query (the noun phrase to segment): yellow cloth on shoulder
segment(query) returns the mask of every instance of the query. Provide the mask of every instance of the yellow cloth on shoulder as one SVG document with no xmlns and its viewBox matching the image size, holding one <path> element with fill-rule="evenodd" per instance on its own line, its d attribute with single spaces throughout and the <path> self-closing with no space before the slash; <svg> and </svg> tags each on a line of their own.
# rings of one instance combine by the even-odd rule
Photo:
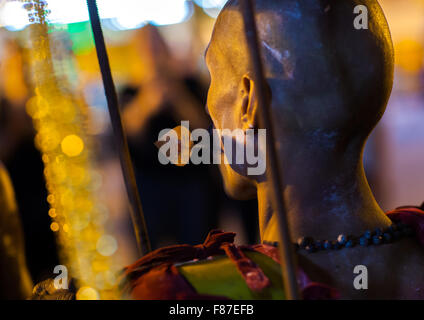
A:
<svg viewBox="0 0 424 320">
<path fill-rule="evenodd" d="M 280 265 L 268 256 L 257 252 L 248 251 L 244 251 L 245 255 L 259 266 L 270 281 L 271 285 L 260 292 L 253 292 L 247 285 L 244 279 L 238 271 L 235 264 L 226 256 L 219 256 L 212 259 L 185 263 L 178 265 L 178 270 L 194 288 L 200 294 L 221 296 L 236 300 L 274 300 L 272 299 L 280 300 L 285 299 L 282 283 L 282 279 Z"/>
</svg>

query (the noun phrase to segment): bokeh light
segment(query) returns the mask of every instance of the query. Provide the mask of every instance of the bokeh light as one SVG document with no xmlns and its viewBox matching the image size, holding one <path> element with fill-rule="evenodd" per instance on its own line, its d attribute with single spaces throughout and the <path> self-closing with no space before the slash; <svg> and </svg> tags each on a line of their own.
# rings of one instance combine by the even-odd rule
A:
<svg viewBox="0 0 424 320">
<path fill-rule="evenodd" d="M 217 18 L 217 17 L 224 6 L 228 0 L 194 0 L 197 5 L 203 8 L 203 11 L 211 17 L 213 18 Z"/>
<path fill-rule="evenodd" d="M 148 23 L 150 23 L 160 26 L 180 23 L 189 19 L 193 13 L 193 3 L 188 0 L 121 0 L 118 2 L 114 0 L 97 0 L 100 17 L 111 21 L 106 21 L 106 26 L 116 30 L 125 30 L 139 28 Z M 50 12 L 48 19 L 49 23 L 60 24 L 70 24 L 88 21 L 89 18 L 86 0 L 72 0 L 72 2 L 68 2 L 61 0 L 47 0 L 48 8 Z M 19 31 L 25 28 L 29 24 L 27 11 L 23 8 L 23 3 L 19 1 L 6 1 L 1 9 L 0 26 L 3 26 L 12 31 Z"/>
<path fill-rule="evenodd" d="M 55 222 L 52 222 L 50 226 L 50 229 L 55 232 L 57 232 L 59 229 L 59 224 Z"/>
<path fill-rule="evenodd" d="M 100 299 L 99 294 L 96 290 L 90 287 L 86 286 L 85 287 L 81 287 L 77 292 L 76 297 L 77 300 L 98 300 Z"/>
<path fill-rule="evenodd" d="M 139 28 L 148 23 L 160 26 L 180 23 L 189 19 L 193 12 L 192 3 L 185 0 L 163 0 L 149 1 L 129 0 L 125 0 L 123 4 L 117 7 L 115 3 L 104 2 L 103 5 L 111 6 L 114 10 L 119 12 L 115 16 L 111 21 L 111 23 L 116 30 L 125 30 Z"/>
<path fill-rule="evenodd" d="M 53 219 L 49 229 L 55 232 L 61 262 L 68 267 L 76 282 L 76 286 L 81 288 L 77 295 L 77 299 L 116 299 L 120 297 L 116 289 L 108 285 L 111 280 L 101 276 L 108 269 L 115 275 L 122 266 L 113 255 L 117 249 L 117 242 L 109 229 L 109 237 L 103 237 L 106 233 L 107 217 L 101 220 L 97 218 L 102 209 L 102 202 L 97 191 L 101 182 L 95 169 L 95 151 L 92 147 L 94 138 L 87 132 L 90 117 L 88 107 L 83 99 L 78 98 L 73 87 L 59 80 L 63 73 L 63 64 L 68 62 L 67 56 L 56 58 L 53 63 L 52 49 L 62 44 L 59 38 L 51 36 L 57 29 L 48 25 L 47 20 L 49 11 L 45 10 L 40 14 L 32 6 L 27 6 L 28 13 L 41 23 L 30 24 L 27 28 L 29 36 L 28 64 L 33 77 L 34 95 L 26 105 L 26 111 L 32 118 L 36 131 L 35 144 L 41 151 L 48 194 L 47 199 L 51 209 L 48 215 Z M 60 1 L 64 4 L 70 2 Z"/>
<path fill-rule="evenodd" d="M 74 157 L 80 155 L 84 148 L 84 144 L 82 140 L 79 136 L 75 135 L 68 135 L 62 140 L 61 145 L 61 146 L 63 153 L 70 157 Z"/>
<path fill-rule="evenodd" d="M 116 239 L 112 236 L 108 235 L 102 235 L 97 242 L 96 248 L 99 253 L 104 256 L 109 256 L 113 255 L 116 251 L 118 247 L 118 245 Z"/>
<path fill-rule="evenodd" d="M 28 16 L 27 12 L 24 8 L 22 2 L 14 1 L 9 2 L 5 2 L 0 8 L 0 25 L 11 31 L 19 31 L 24 29 L 28 24 Z"/>
</svg>

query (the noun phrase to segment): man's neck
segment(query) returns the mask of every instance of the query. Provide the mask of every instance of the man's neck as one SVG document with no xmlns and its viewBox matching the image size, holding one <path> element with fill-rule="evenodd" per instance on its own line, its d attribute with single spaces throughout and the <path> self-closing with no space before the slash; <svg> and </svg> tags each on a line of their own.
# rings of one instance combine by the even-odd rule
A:
<svg viewBox="0 0 424 320">
<path fill-rule="evenodd" d="M 390 221 L 379 207 L 374 198 L 367 182 L 363 169 L 360 152 L 350 152 L 346 150 L 339 156 L 335 155 L 331 156 L 326 152 L 321 150 L 314 152 L 312 148 L 298 149 L 293 152 L 286 153 L 290 157 L 279 157 L 284 164 L 282 170 L 284 174 L 283 180 L 284 192 L 284 198 L 291 235 L 293 241 L 303 236 L 308 236 L 318 239 L 325 240 L 336 239 L 339 234 L 358 235 L 368 229 L 389 226 Z M 269 186 L 267 182 L 258 183 L 258 197 L 260 233 L 262 241 L 278 241 L 278 235 L 277 218 L 272 209 L 269 193 Z"/>
</svg>

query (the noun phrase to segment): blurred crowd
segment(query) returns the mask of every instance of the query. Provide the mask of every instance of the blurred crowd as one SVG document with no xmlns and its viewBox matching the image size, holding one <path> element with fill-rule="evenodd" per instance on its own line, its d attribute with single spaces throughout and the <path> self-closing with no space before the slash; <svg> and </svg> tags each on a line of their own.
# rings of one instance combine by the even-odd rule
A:
<svg viewBox="0 0 424 320">
<path fill-rule="evenodd" d="M 207 75 L 193 67 L 193 59 L 178 59 L 164 38 L 163 31 L 152 25 L 148 25 L 131 33 L 125 44 L 110 48 L 112 66 L 118 64 L 129 44 L 137 61 L 127 61 L 124 70 L 116 69 L 116 81 L 123 120 L 128 139 L 143 207 L 153 248 L 176 243 L 196 244 L 202 242 L 210 229 L 219 228 L 239 230 L 239 242 L 258 242 L 256 201 L 240 202 L 229 199 L 224 193 L 218 168 L 214 166 L 188 164 L 183 167 L 170 165 L 165 166 L 158 163 L 158 151 L 155 145 L 161 130 L 176 127 L 183 120 L 189 120 L 191 129 L 212 127 L 205 108 L 208 85 Z M 25 43 L 9 36 L 7 31 L 2 30 L 0 97 L 0 159 L 12 181 L 19 214 L 23 229 L 21 249 L 25 248 L 28 269 L 33 281 L 38 282 L 50 276 L 54 266 L 59 264 L 54 232 L 51 228 L 41 155 L 34 144 L 35 133 L 26 105 L 33 92 L 30 72 L 27 64 Z M 98 69 L 93 70 L 84 69 L 78 74 L 77 89 L 85 94 L 93 116 L 91 132 L 100 146 L 98 154 L 98 168 L 102 175 L 102 200 L 106 205 L 115 228 L 120 234 L 120 253 L 123 258 L 122 267 L 135 259 L 134 237 L 129 217 L 126 197 L 117 154 L 113 143 L 112 134 Z M 90 58 L 92 64 L 97 65 L 93 51 L 84 52 L 72 61 L 79 68 Z M 66 33 L 52 38 L 66 51 L 70 40 Z M 200 47 L 198 60 L 202 61 L 204 46 Z"/>
</svg>

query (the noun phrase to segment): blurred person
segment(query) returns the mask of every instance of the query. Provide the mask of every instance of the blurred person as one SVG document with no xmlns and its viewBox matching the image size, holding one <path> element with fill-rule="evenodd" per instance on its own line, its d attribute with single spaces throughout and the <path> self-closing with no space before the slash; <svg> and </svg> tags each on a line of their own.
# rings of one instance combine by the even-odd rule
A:
<svg viewBox="0 0 424 320">
<path fill-rule="evenodd" d="M 136 89 L 138 95 L 125 107 L 124 116 L 125 127 L 130 136 L 142 135 L 150 119 L 161 112 L 167 112 L 179 123 L 181 119 L 190 121 L 192 128 L 207 128 L 209 125 L 209 121 L 204 113 L 200 111 L 204 108 L 198 100 L 202 100 L 203 90 L 196 79 L 181 73 L 181 66 L 177 66 L 177 62 L 173 57 L 159 31 L 154 25 L 147 25 L 137 31 L 135 36 L 138 52 L 138 56 L 141 62 L 142 66 L 140 70 L 139 82 Z"/>
<path fill-rule="evenodd" d="M 120 94 L 125 129 L 129 137 L 129 146 L 136 172 L 144 211 L 154 247 L 177 242 L 186 243 L 197 243 L 212 225 L 216 225 L 216 215 L 219 193 L 219 182 L 214 177 L 214 168 L 190 165 L 184 167 L 166 166 L 159 163 L 155 143 L 161 130 L 178 126 L 182 120 L 189 121 L 191 129 L 208 127 L 210 123 L 206 116 L 202 103 L 203 88 L 195 78 L 182 75 L 175 66 L 176 62 L 159 32 L 153 25 L 147 25 L 136 32 L 136 42 L 141 63 L 140 80 L 136 87 L 126 86 Z"/>
</svg>

